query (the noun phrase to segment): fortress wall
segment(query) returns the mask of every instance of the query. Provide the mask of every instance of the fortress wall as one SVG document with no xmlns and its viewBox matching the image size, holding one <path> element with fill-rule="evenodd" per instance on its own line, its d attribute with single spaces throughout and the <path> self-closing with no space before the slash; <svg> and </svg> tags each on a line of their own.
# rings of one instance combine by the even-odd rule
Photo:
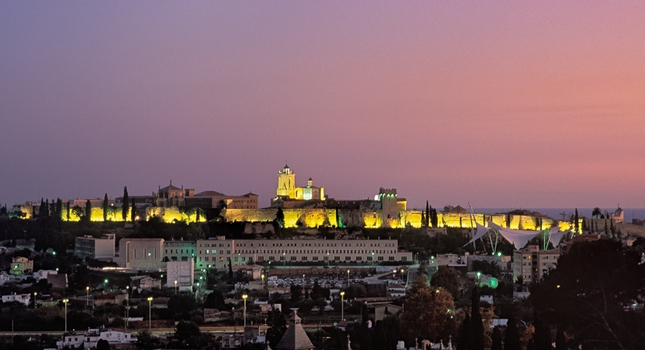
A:
<svg viewBox="0 0 645 350">
<path fill-rule="evenodd" d="M 283 209 L 285 220 L 285 227 L 289 228 L 302 227 L 312 228 L 323 227 L 353 227 L 378 228 L 382 227 L 397 228 L 412 227 L 419 228 L 423 226 L 421 210 L 400 211 L 398 217 L 384 219 L 381 211 L 367 210 L 333 209 L 313 208 L 309 209 Z M 475 213 L 473 223 L 469 213 L 438 213 L 438 227 L 469 228 L 477 223 L 484 225 L 487 221 L 492 220 L 495 224 L 513 229 L 532 230 L 540 230 L 540 221 L 544 230 L 555 224 L 553 219 L 544 217 L 539 219 L 533 216 L 522 215 L 488 214 Z M 272 222 L 275 218 L 278 209 L 269 208 L 265 209 L 226 209 L 224 216 L 228 222 Z M 175 207 L 146 207 L 146 221 L 155 215 L 167 222 L 184 221 L 190 223 L 197 222 L 197 216 L 195 211 L 185 211 Z M 108 221 L 123 222 L 120 208 L 108 208 Z M 96 207 L 91 209 L 91 222 L 103 222 L 103 207 Z M 63 221 L 79 221 L 80 217 L 71 210 L 68 218 L 66 207 L 63 206 Z M 21 205 L 20 209 L 24 214 L 26 219 L 33 216 L 31 207 Z M 559 228 L 563 231 L 573 229 L 573 225 L 565 221 L 558 221 Z M 206 222 L 206 215 L 200 215 L 199 222 Z M 582 227 L 582 217 L 578 227 Z M 130 220 L 130 212 L 126 217 Z M 510 217 L 510 223 L 507 222 Z"/>
</svg>

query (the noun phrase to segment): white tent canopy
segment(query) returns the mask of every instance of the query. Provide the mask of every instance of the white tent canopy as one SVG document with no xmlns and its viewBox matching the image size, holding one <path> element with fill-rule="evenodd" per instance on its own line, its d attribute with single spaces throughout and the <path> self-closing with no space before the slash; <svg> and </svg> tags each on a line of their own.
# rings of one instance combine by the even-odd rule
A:
<svg viewBox="0 0 645 350">
<path fill-rule="evenodd" d="M 468 243 L 471 243 L 481 238 L 490 230 L 495 230 L 507 240 L 513 244 L 515 248 L 519 250 L 523 247 L 533 238 L 544 232 L 544 231 L 515 230 L 502 227 L 489 220 L 488 227 L 483 226 L 477 223 L 477 231 Z M 555 246 L 557 245 L 562 237 L 567 232 L 560 232 L 558 225 L 553 225 L 548 233 L 550 242 Z"/>
</svg>

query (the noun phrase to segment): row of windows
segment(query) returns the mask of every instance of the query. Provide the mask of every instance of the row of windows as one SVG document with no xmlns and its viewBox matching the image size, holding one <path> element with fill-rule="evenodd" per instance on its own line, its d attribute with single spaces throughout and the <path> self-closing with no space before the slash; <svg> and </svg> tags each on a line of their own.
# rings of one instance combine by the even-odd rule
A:
<svg viewBox="0 0 645 350">
<path fill-rule="evenodd" d="M 212 260 L 207 257 L 199 258 L 197 260 L 208 261 L 217 261 L 218 257 L 212 257 Z M 238 257 L 233 257 L 233 262 L 242 261 L 246 261 L 246 257 L 242 256 Z M 302 256 L 299 261 L 307 261 L 310 259 L 306 256 Z M 336 256 L 332 258 L 335 261 L 340 261 L 342 257 Z M 257 259 L 259 261 L 265 261 L 264 256 L 258 256 Z M 290 259 L 292 261 L 297 261 L 299 257 L 291 256 Z M 345 256 L 345 261 L 352 261 L 351 256 Z M 269 256 L 268 259 L 270 261 L 275 261 L 275 256 Z M 310 260 L 315 261 L 319 261 L 319 257 L 315 256 Z M 376 258 L 379 261 L 384 261 L 384 257 L 380 256 Z M 358 256 L 360 257 L 355 257 L 355 261 L 362 261 L 362 257 Z M 391 256 L 387 258 L 390 261 L 394 261 L 395 257 Z M 285 257 L 280 255 L 280 261 L 285 261 Z M 366 261 L 373 261 L 372 257 L 367 257 Z M 330 259 L 327 257 L 323 257 L 324 262 Z M 219 261 L 224 261 L 224 257 L 219 257 Z M 402 261 L 407 261 L 407 257 L 402 257 Z M 249 260 L 253 260 L 250 257 Z"/>
<path fill-rule="evenodd" d="M 373 254 L 393 254 L 397 252 L 394 250 L 376 250 L 372 251 L 366 250 L 238 250 L 233 252 L 233 254 L 256 254 L 260 253 L 269 254 Z M 204 250 L 205 254 L 217 254 L 217 250 L 208 250 Z M 201 255 L 203 251 L 199 250 L 198 254 Z M 227 254 L 230 254 L 230 251 L 227 251 Z"/>
</svg>

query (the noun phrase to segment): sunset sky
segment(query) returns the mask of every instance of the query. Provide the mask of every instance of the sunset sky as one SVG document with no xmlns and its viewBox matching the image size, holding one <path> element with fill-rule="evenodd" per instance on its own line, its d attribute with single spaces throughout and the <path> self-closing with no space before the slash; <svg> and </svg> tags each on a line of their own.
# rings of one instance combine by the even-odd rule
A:
<svg viewBox="0 0 645 350">
<path fill-rule="evenodd" d="M 172 181 L 174 185 L 233 194 L 258 193 L 261 206 L 268 206 L 277 184 L 277 172 L 288 162 L 302 187 L 310 176 L 333 199 L 361 199 L 375 196 L 380 187 L 394 187 L 411 207 L 452 205 L 494 207 L 645 207 L 645 1 L 428 1 L 424 2 L 358 1 L 187 1 L 4 1 L 0 3 L 0 203 L 9 205 L 43 198 L 92 198 L 121 195 L 125 185 L 131 195 L 147 195 Z"/>
</svg>

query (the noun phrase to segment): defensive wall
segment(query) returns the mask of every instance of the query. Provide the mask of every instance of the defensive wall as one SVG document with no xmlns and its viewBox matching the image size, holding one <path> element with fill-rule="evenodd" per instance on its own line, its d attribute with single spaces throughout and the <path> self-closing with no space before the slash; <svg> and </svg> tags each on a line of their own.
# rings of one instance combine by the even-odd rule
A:
<svg viewBox="0 0 645 350">
<path fill-rule="evenodd" d="M 320 227 L 359 228 L 402 228 L 409 227 L 418 228 L 422 227 L 422 210 L 412 210 L 400 211 L 397 217 L 384 219 L 381 211 L 361 209 L 308 208 L 306 209 L 282 209 L 284 216 L 284 226 L 288 228 L 316 228 Z M 470 213 L 445 213 L 439 212 L 437 215 L 438 227 L 461 228 L 471 228 L 477 223 L 484 225 L 486 221 L 491 221 L 503 227 L 525 230 L 538 230 L 550 228 L 554 223 L 553 219 L 546 217 L 539 217 L 527 215 L 503 214 L 490 214 L 474 213 L 472 219 Z M 183 221 L 188 223 L 201 222 L 206 222 L 206 216 L 193 209 L 184 209 L 176 207 L 145 207 L 145 221 L 157 216 L 167 223 L 179 222 Z M 249 222 L 253 223 L 270 222 L 276 219 L 277 209 L 273 208 L 264 209 L 227 209 L 222 213 L 227 222 Z M 62 220 L 67 221 L 79 221 L 82 213 L 77 210 L 68 211 L 63 207 Z M 108 210 L 107 221 L 123 222 L 121 208 L 110 208 Z M 103 208 L 94 206 L 91 210 L 90 220 L 95 223 L 104 221 Z M 13 211 L 20 210 L 23 218 L 28 219 L 33 217 L 33 207 L 27 206 L 15 206 Z M 556 221 L 561 230 L 568 230 L 573 227 L 569 221 Z M 126 219 L 130 221 L 131 215 L 129 211 Z M 581 228 L 583 219 L 579 220 Z"/>
</svg>

